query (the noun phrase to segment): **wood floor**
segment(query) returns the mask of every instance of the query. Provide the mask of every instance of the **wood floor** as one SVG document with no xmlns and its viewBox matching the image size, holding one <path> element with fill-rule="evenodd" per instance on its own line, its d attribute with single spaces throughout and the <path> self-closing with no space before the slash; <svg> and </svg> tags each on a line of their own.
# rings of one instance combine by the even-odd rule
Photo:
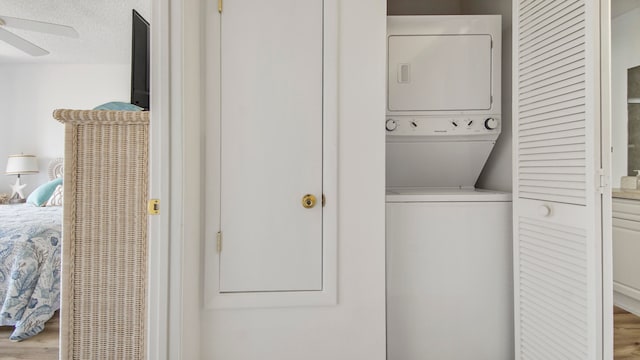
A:
<svg viewBox="0 0 640 360">
<path fill-rule="evenodd" d="M 13 331 L 13 327 L 3 326 L 0 327 L 0 359 L 5 360 L 58 360 L 59 338 L 59 314 L 57 311 L 52 318 L 47 322 L 44 330 L 40 333 L 22 342 L 13 342 L 9 340 L 9 336 Z"/>
<path fill-rule="evenodd" d="M 47 323 L 44 331 L 37 335 L 25 341 L 17 343 L 12 342 L 8 339 L 13 329 L 12 327 L 0 327 L 0 359 L 5 360 L 58 360 L 58 346 L 59 316 L 57 311 L 53 318 Z M 619 308 L 614 307 L 614 344 L 615 348 L 614 355 L 614 360 L 627 360 L 636 359 L 640 360 L 640 318 Z"/>
<path fill-rule="evenodd" d="M 624 310 L 614 306 L 614 360 L 640 359 L 640 318 Z"/>
</svg>

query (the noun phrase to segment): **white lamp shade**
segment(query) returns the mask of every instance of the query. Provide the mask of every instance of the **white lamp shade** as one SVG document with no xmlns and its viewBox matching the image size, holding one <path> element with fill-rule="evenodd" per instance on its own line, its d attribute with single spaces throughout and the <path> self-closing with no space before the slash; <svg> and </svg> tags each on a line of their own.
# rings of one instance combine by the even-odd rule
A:
<svg viewBox="0 0 640 360">
<path fill-rule="evenodd" d="M 31 174 L 38 173 L 38 166 L 36 157 L 33 155 L 27 155 L 22 154 L 18 155 L 9 155 L 6 170 L 6 174 L 10 175 Z"/>
</svg>

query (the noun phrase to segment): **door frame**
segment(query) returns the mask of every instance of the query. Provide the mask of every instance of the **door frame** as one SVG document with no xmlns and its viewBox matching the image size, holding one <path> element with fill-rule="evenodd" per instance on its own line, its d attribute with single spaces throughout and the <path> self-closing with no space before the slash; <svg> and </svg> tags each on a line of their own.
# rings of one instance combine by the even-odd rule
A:
<svg viewBox="0 0 640 360">
<path fill-rule="evenodd" d="M 170 101 L 180 99 L 170 94 L 169 46 L 170 16 L 169 9 L 170 0 L 151 0 L 151 31 L 150 40 L 151 44 L 150 65 L 150 99 L 152 111 L 150 112 L 149 179 L 149 199 L 163 199 L 163 209 L 169 209 L 170 184 L 169 179 L 170 165 L 169 161 L 170 125 Z M 147 359 L 168 359 L 169 341 L 169 246 L 170 213 L 166 210 L 155 216 L 148 216 L 148 288 L 147 299 L 148 303 L 147 316 Z"/>
<path fill-rule="evenodd" d="M 602 334 L 603 338 L 602 345 L 603 359 L 613 359 L 613 352 L 614 348 L 613 337 L 613 258 L 612 221 L 612 189 L 611 148 L 611 68 L 611 0 L 600 0 L 600 96 L 600 106 L 601 122 L 600 126 L 601 152 L 601 167 L 604 171 L 601 175 L 603 184 L 602 199 L 602 224 L 601 228 L 602 234 L 602 262 L 601 266 L 602 272 L 602 287 L 603 295 L 602 304 L 603 308 L 602 325 Z"/>
<path fill-rule="evenodd" d="M 201 57 L 199 45 L 202 3 L 198 0 L 152 0 L 151 53 L 151 85 L 150 162 L 149 197 L 161 200 L 159 215 L 149 217 L 147 340 L 147 359 L 200 359 L 200 339 L 198 326 L 184 326 L 198 322 L 201 305 L 200 298 L 190 294 L 199 294 L 200 285 L 199 278 L 199 247 L 201 242 L 200 225 L 200 186 L 201 176 L 199 128 L 201 124 L 200 108 L 201 94 L 199 82 Z"/>
</svg>

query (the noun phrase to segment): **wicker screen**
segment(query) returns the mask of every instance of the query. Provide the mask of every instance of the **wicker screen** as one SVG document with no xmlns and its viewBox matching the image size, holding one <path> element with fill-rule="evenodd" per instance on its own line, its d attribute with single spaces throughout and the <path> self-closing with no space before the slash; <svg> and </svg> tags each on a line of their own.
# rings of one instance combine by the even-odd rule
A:
<svg viewBox="0 0 640 360">
<path fill-rule="evenodd" d="M 64 226 L 63 247 L 61 337 L 61 359 L 145 359 L 146 346 L 147 232 L 147 216 L 146 211 L 148 180 L 148 112 L 55 110 L 54 117 L 65 124 Z"/>
</svg>

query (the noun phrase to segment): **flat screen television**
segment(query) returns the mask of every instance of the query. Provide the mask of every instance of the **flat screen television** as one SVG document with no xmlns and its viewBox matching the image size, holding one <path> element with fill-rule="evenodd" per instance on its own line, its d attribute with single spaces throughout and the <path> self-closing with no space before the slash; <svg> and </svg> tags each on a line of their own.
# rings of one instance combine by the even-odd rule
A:
<svg viewBox="0 0 640 360">
<path fill-rule="evenodd" d="M 132 49 L 131 72 L 131 103 L 149 111 L 150 85 L 150 25 L 134 8 L 132 19 Z"/>
</svg>

